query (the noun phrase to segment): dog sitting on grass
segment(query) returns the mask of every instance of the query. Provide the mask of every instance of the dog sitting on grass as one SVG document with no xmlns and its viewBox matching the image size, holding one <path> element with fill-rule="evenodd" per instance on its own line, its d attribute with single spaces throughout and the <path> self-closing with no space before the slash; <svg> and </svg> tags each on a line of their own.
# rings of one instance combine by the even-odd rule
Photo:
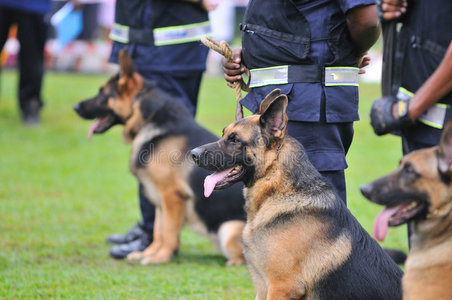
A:
<svg viewBox="0 0 452 300">
<path fill-rule="evenodd" d="M 109 79 L 100 89 L 96 96 L 76 104 L 75 110 L 83 119 L 97 119 L 90 129 L 89 135 L 103 133 L 116 124 L 124 124 L 124 140 L 133 144 L 130 159 L 130 169 L 144 188 L 146 196 L 156 207 L 156 216 L 152 244 L 142 252 L 133 252 L 128 255 L 128 260 L 138 260 L 143 264 L 159 264 L 169 262 L 179 247 L 181 229 L 184 223 L 200 234 L 210 238 L 228 259 L 227 265 L 244 264 L 240 239 L 245 222 L 244 199 L 240 187 L 234 187 L 216 194 L 212 199 L 206 199 L 203 195 L 203 179 L 209 172 L 198 168 L 190 161 L 189 150 L 196 146 L 219 139 L 195 122 L 187 108 L 178 100 L 173 98 L 158 88 L 155 82 L 147 81 L 135 71 L 126 48 L 120 52 L 120 72 Z"/>
<path fill-rule="evenodd" d="M 194 160 L 200 167 L 216 172 L 205 179 L 205 192 L 207 197 L 215 189 L 222 189 L 241 181 L 245 183 L 247 221 L 242 237 L 245 259 L 257 293 L 257 299 L 401 299 L 401 285 L 402 271 L 361 226 L 331 187 L 309 161 L 300 143 L 286 134 L 287 117 L 286 112 L 288 100 L 286 95 L 280 95 L 280 90 L 274 90 L 262 101 L 259 113 L 237 121 L 226 127 L 219 141 L 198 147 L 191 152 Z"/>
<path fill-rule="evenodd" d="M 442 134 L 440 144 L 435 147 L 412 152 L 403 157 L 398 168 L 389 174 L 361 187 L 361 191 L 366 198 L 375 203 L 387 206 L 376 218 L 373 231 L 375 236 L 378 240 L 383 240 L 387 232 L 388 226 L 397 226 L 407 223 L 411 224 L 411 249 L 404 267 L 406 272 L 403 278 L 403 293 L 404 299 L 452 299 L 452 173 L 452 123 L 449 121 Z"/>
</svg>

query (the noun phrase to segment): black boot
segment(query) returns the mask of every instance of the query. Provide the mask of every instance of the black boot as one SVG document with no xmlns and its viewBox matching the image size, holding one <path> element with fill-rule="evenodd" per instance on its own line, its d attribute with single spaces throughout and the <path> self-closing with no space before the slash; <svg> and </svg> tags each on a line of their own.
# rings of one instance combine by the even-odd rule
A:
<svg viewBox="0 0 452 300">
<path fill-rule="evenodd" d="M 40 124 L 41 120 L 40 121 L 40 116 L 39 114 L 41 107 L 40 103 L 37 101 L 29 101 L 22 109 L 22 120 L 25 126 L 34 127 Z"/>
<path fill-rule="evenodd" d="M 143 224 L 141 221 L 134 226 L 125 234 L 115 234 L 117 233 L 110 235 L 107 239 L 107 241 L 113 244 L 122 244 L 129 243 L 138 239 L 144 234 L 146 234 L 146 230 L 144 229 Z"/>
<path fill-rule="evenodd" d="M 124 259 L 129 253 L 137 251 L 143 251 L 151 244 L 153 239 L 151 234 L 144 233 L 141 237 L 129 243 L 122 244 L 113 246 L 110 250 L 110 256 L 115 259 Z"/>
</svg>

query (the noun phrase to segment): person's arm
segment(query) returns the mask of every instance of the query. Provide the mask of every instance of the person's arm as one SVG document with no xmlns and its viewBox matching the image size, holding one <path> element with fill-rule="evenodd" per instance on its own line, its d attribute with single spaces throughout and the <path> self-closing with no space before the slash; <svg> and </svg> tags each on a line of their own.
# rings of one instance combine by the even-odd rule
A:
<svg viewBox="0 0 452 300">
<path fill-rule="evenodd" d="M 438 67 L 432 75 L 427 80 L 416 92 L 409 102 L 409 115 L 412 120 L 416 120 L 422 113 L 428 109 L 440 99 L 447 94 L 452 91 L 452 42 L 451 42 L 443 59 Z"/>
<path fill-rule="evenodd" d="M 358 6 L 351 9 L 346 13 L 346 20 L 348 29 L 351 37 L 356 49 L 357 54 L 361 57 L 364 55 L 377 40 L 380 34 L 379 22 L 377 9 L 376 5 L 368 5 L 364 6 Z"/>
</svg>

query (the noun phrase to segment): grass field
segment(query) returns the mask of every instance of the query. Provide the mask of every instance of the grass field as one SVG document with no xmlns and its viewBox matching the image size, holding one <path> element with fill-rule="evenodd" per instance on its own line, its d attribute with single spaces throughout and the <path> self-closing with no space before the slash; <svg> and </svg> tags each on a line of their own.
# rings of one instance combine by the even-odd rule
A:
<svg viewBox="0 0 452 300">
<path fill-rule="evenodd" d="M 58 298 L 131 299 L 254 299 L 254 290 L 245 266 L 224 268 L 225 260 L 206 239 L 196 235 L 187 229 L 183 231 L 179 255 L 171 264 L 144 267 L 110 259 L 108 253 L 110 246 L 104 240 L 112 232 L 123 232 L 139 219 L 136 181 L 128 171 L 129 146 L 122 143 L 120 127 L 112 129 L 108 134 L 95 136 L 90 142 L 86 139 L 90 123 L 79 119 L 72 109 L 73 104 L 96 93 L 107 76 L 48 73 L 45 79 L 44 97 L 46 101 L 42 125 L 37 128 L 26 128 L 21 124 L 16 101 L 17 74 L 7 70 L 2 74 L 0 102 L 0 299 Z M 368 113 L 373 98 L 379 95 L 378 85 L 361 84 L 360 119 L 355 125 L 355 138 L 348 156 L 349 167 L 346 173 L 347 179 L 349 208 L 366 229 L 370 230 L 374 218 L 381 208 L 367 202 L 359 193 L 359 186 L 391 170 L 397 165 L 401 155 L 399 139 L 391 136 L 375 137 L 369 124 Z M 227 88 L 223 79 L 204 79 L 201 91 L 198 121 L 217 134 L 234 118 L 234 91 Z M 402 227 L 390 231 L 383 246 L 407 249 L 406 228 Z"/>
</svg>

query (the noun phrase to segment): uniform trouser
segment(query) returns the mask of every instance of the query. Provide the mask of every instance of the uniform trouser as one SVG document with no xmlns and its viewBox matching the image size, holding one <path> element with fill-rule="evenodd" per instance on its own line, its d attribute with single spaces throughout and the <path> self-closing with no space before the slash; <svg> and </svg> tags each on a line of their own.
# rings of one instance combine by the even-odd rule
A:
<svg viewBox="0 0 452 300">
<path fill-rule="evenodd" d="M 323 121 L 315 123 L 305 122 L 289 121 L 287 127 L 288 134 L 298 140 L 303 146 L 310 161 L 316 168 L 333 187 L 344 202 L 346 203 L 346 188 L 344 170 L 346 166 L 345 157 L 351 144 L 354 132 L 353 127 L 353 123 L 327 123 Z"/>
<path fill-rule="evenodd" d="M 158 86 L 163 90 L 172 96 L 178 99 L 187 106 L 194 115 L 196 110 L 198 95 L 203 72 L 199 71 L 187 72 L 175 74 L 168 73 L 148 72 L 140 71 L 140 74 L 145 78 L 156 81 Z M 142 186 L 139 186 L 139 200 L 143 226 L 147 231 L 152 232 L 154 226 L 155 214 L 155 206 L 148 200 L 144 194 Z"/>
<path fill-rule="evenodd" d="M 44 68 L 44 49 L 48 27 L 43 14 L 39 14 L 12 9 L 6 8 L 0 8 L 0 49 L 2 49 L 8 37 L 9 28 L 16 23 L 18 27 L 17 38 L 20 44 L 20 49 L 18 58 L 20 79 L 19 80 L 19 107 L 23 112 L 33 102 L 37 102 L 40 108 L 43 104 L 41 97 L 41 91 Z"/>
</svg>

